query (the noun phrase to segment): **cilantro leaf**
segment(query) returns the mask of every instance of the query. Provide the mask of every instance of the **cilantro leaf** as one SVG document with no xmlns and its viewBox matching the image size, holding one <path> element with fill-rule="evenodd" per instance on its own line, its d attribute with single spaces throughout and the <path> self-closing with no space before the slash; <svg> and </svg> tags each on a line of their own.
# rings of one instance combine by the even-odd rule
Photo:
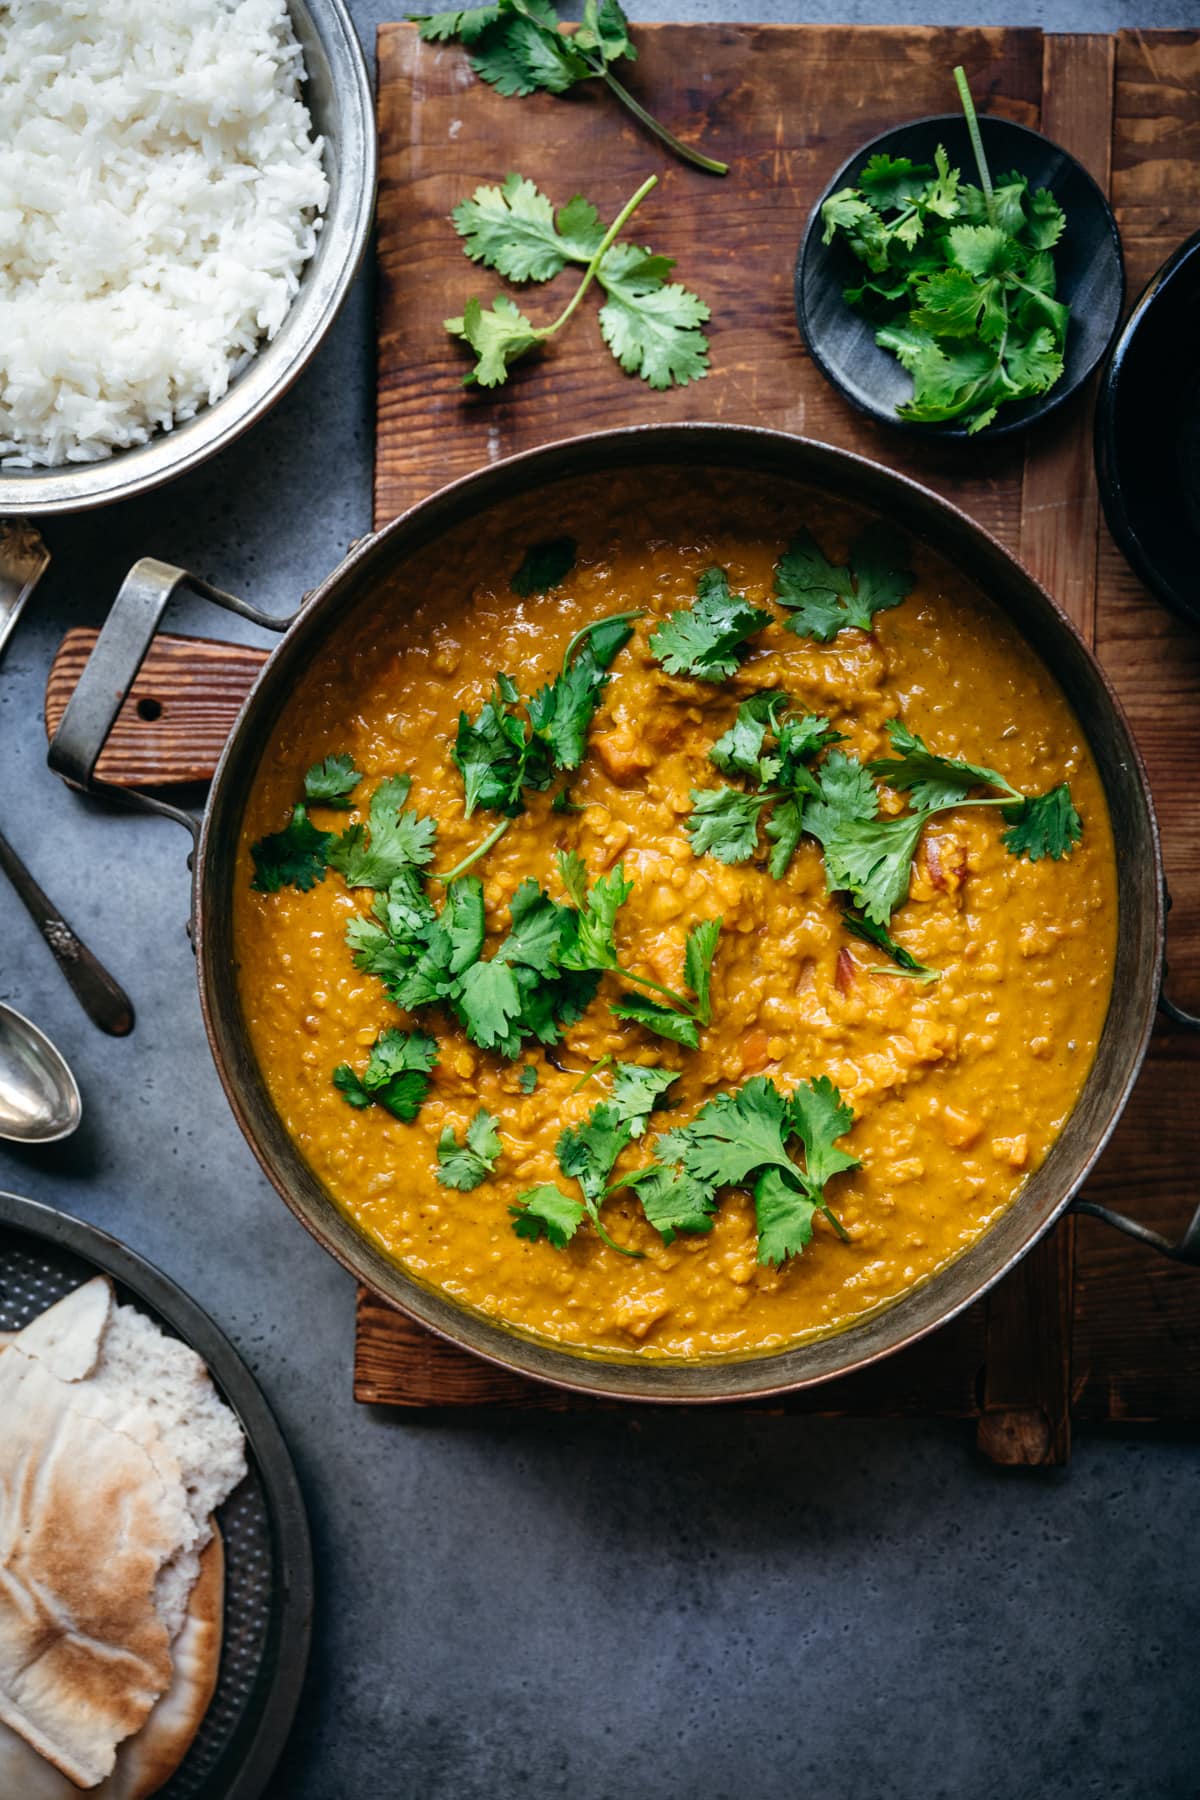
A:
<svg viewBox="0 0 1200 1800">
<path fill-rule="evenodd" d="M 608 686 L 610 664 L 632 635 L 628 613 L 601 620 L 585 629 L 580 646 L 569 645 L 562 671 L 554 681 L 541 687 L 527 705 L 534 736 L 547 747 L 556 770 L 575 770 L 583 760 L 588 733 L 600 696 Z"/>
<path fill-rule="evenodd" d="M 651 651 L 670 675 L 684 674 L 710 681 L 722 680 L 734 674 L 739 666 L 738 652 L 747 640 L 771 621 L 770 613 L 731 593 L 726 572 L 714 566 L 699 578 L 696 602 L 689 608 L 677 610 L 656 627 L 649 640 Z"/>
<path fill-rule="evenodd" d="M 333 1083 L 350 1105 L 360 1109 L 373 1102 L 406 1123 L 415 1119 L 430 1086 L 430 1072 L 439 1058 L 436 1041 L 424 1034 L 391 1028 L 381 1033 L 372 1047 L 366 1069 L 360 1078 L 347 1064 L 340 1065 L 333 1073 Z"/>
<path fill-rule="evenodd" d="M 774 691 L 764 691 L 754 695 L 739 706 L 734 723 L 712 746 L 708 753 L 709 759 L 723 774 L 764 778 L 761 761 L 765 739 L 773 710 L 787 701 L 787 695 Z"/>
<path fill-rule="evenodd" d="M 545 1183 L 519 1194 L 515 1203 L 508 1208 L 513 1220 L 513 1228 L 518 1236 L 535 1241 L 544 1235 L 554 1248 L 565 1248 L 588 1213 L 581 1202 L 566 1194 L 557 1185 Z"/>
<path fill-rule="evenodd" d="M 511 590 L 520 597 L 528 597 L 536 593 L 543 593 L 560 586 L 574 567 L 577 553 L 577 542 L 572 538 L 565 535 L 530 545 L 510 582 Z"/>
<path fill-rule="evenodd" d="M 805 1153 L 805 1175 L 810 1184 L 822 1188 L 833 1175 L 858 1166 L 858 1159 L 836 1148 L 836 1140 L 849 1131 L 853 1123 L 853 1111 L 843 1100 L 840 1092 L 828 1077 L 823 1077 L 799 1083 L 789 1096 L 788 1109 L 792 1129 L 800 1137 Z"/>
<path fill-rule="evenodd" d="M 381 783 L 372 794 L 368 810 L 369 842 L 363 824 L 351 825 L 328 849 L 328 862 L 351 887 L 384 888 L 407 868 L 428 863 L 433 857 L 437 826 L 434 820 L 408 811 L 405 804 L 411 787 L 410 776 L 394 776 Z"/>
<path fill-rule="evenodd" d="M 788 868 L 805 829 L 805 803 L 797 796 L 789 796 L 778 803 L 773 809 L 766 823 L 766 834 L 774 842 L 768 861 L 768 873 L 776 880 L 782 879 Z"/>
<path fill-rule="evenodd" d="M 711 318 L 707 303 L 677 282 L 666 283 L 662 277 L 674 264 L 672 259 L 660 257 L 620 242 L 604 253 L 596 272 L 607 297 L 599 314 L 602 336 L 624 371 L 639 375 L 653 389 L 661 390 L 703 378 L 708 372 L 708 340 L 698 328 Z"/>
<path fill-rule="evenodd" d="M 728 865 L 747 861 L 756 851 L 758 821 L 761 811 L 773 799 L 770 794 L 748 794 L 727 785 L 713 789 L 691 790 L 693 810 L 686 822 L 694 856 L 711 855 Z"/>
<path fill-rule="evenodd" d="M 251 855 L 256 870 L 251 887 L 262 893 L 274 893 L 287 884 L 305 892 L 324 879 L 330 847 L 336 843 L 336 835 L 320 831 L 309 822 L 306 806 L 302 803 L 295 806 L 287 825 L 280 831 L 266 836 L 251 845 Z"/>
<path fill-rule="evenodd" d="M 754 1183 L 754 1201 L 758 1237 L 757 1260 L 762 1265 L 779 1266 L 790 1256 L 801 1254 L 812 1239 L 815 1217 L 820 1208 L 815 1196 L 781 1168 L 772 1166 L 764 1168 Z"/>
<path fill-rule="evenodd" d="M 876 759 L 866 765 L 870 774 L 883 779 L 896 791 L 909 791 L 914 806 L 923 811 L 937 810 L 960 803 L 976 785 L 995 786 L 1009 793 L 1016 793 L 999 773 L 990 768 L 940 756 L 930 751 L 924 741 L 897 717 L 887 722 L 886 729 L 893 748 L 899 753 L 897 757 Z"/>
<path fill-rule="evenodd" d="M 510 364 L 544 341 L 546 333 L 533 325 L 510 298 L 500 294 L 486 312 L 476 296 L 468 300 L 461 315 L 444 320 L 445 331 L 466 343 L 475 351 L 477 360 L 471 371 L 464 377 L 463 384 L 493 387 L 505 383 Z"/>
<path fill-rule="evenodd" d="M 548 747 L 529 731 L 516 709 L 521 697 L 510 677 L 500 674 L 493 691 L 473 723 L 465 712 L 460 713 L 457 734 L 450 754 L 463 777 L 465 792 L 465 816 L 469 818 L 478 806 L 514 816 L 522 810 L 521 788 L 545 789 L 554 775 Z"/>
<path fill-rule="evenodd" d="M 535 1064 L 526 1064 L 521 1070 L 518 1080 L 518 1084 L 521 1092 L 527 1095 L 531 1093 L 538 1087 L 538 1070 Z"/>
<path fill-rule="evenodd" d="M 711 970 L 723 921 L 720 916 L 694 923 L 688 932 L 685 948 L 684 973 L 685 983 L 695 995 L 697 1016 L 702 1026 L 711 1023 Z"/>
<path fill-rule="evenodd" d="M 867 769 L 853 757 L 835 749 L 824 759 L 817 777 L 818 795 L 805 804 L 804 829 L 824 846 L 835 832 L 848 822 L 874 819 L 878 809 L 878 796 Z"/>
<path fill-rule="evenodd" d="M 519 1033 L 516 1038 L 516 1047 L 510 1052 L 509 1046 L 514 1042 L 513 1024 L 522 1012 L 522 994 L 512 967 L 493 958 L 475 963 L 465 970 L 460 980 L 455 1010 L 472 1040 L 484 1049 L 501 1049 L 506 1054 L 515 1054 L 519 1046 Z"/>
<path fill-rule="evenodd" d="M 496 951 L 496 961 L 507 964 L 520 963 L 543 976 L 550 975 L 557 967 L 570 914 L 541 889 L 534 878 L 526 877 L 519 885 L 510 903 L 511 930 Z"/>
<path fill-rule="evenodd" d="M 788 1101 L 769 1078 L 757 1076 L 732 1093 L 720 1093 L 703 1106 L 689 1125 L 662 1135 L 655 1146 L 661 1160 L 678 1163 L 698 1181 L 713 1186 L 741 1186 L 752 1172 L 770 1164 L 793 1168 L 784 1142 L 792 1127 Z"/>
<path fill-rule="evenodd" d="M 587 263 L 598 248 L 605 232 L 594 209 L 578 196 L 555 215 L 550 200 L 529 180 L 513 171 L 500 186 L 479 185 L 472 196 L 456 205 L 451 216 L 456 230 L 463 239 L 465 255 L 516 282 L 549 280 L 573 260 Z"/>
<path fill-rule="evenodd" d="M 1063 783 L 1043 795 L 1024 798 L 1010 806 L 1001 809 L 1001 816 L 1011 827 L 1004 833 L 1003 842 L 1010 852 L 1034 862 L 1047 855 L 1056 861 L 1068 854 L 1082 836 L 1082 823 L 1071 799 L 1068 785 Z"/>
<path fill-rule="evenodd" d="M 610 1003 L 610 1010 L 615 1017 L 635 1023 L 653 1034 L 693 1050 L 699 1049 L 700 1022 L 691 1014 L 675 1010 L 649 997 L 625 990 L 617 1000 Z"/>
<path fill-rule="evenodd" d="M 710 1230 L 716 1202 L 714 1189 L 680 1169 L 653 1163 L 643 1169 L 635 1171 L 626 1178 L 625 1184 L 636 1192 L 647 1220 L 668 1245 L 680 1231 L 697 1232 Z"/>
<path fill-rule="evenodd" d="M 560 855 L 560 863 L 564 884 L 575 900 L 578 920 L 575 941 L 563 954 L 564 967 L 579 969 L 616 969 L 620 965 L 615 943 L 615 925 L 618 912 L 633 892 L 633 883 L 625 878 L 623 863 L 617 863 L 612 870 L 599 878 L 589 891 L 584 892 L 579 869 L 582 860 Z"/>
<path fill-rule="evenodd" d="M 443 42 L 456 38 L 465 43 L 473 42 L 489 25 L 494 24 L 501 14 L 501 5 L 494 4 L 460 11 L 448 11 L 424 16 L 408 15 L 418 23 L 420 36 L 424 41 Z"/>
<path fill-rule="evenodd" d="M 787 628 L 820 643 L 828 643 L 845 627 L 870 630 L 876 613 L 898 606 L 914 586 L 914 574 L 904 566 L 910 554 L 907 540 L 880 522 L 864 530 L 850 546 L 850 568 L 831 564 L 807 527 L 797 533 L 775 567 L 775 598 L 791 612 Z"/>
<path fill-rule="evenodd" d="M 556 1155 L 563 1174 L 578 1181 L 588 1204 L 598 1207 L 604 1196 L 610 1173 L 621 1151 L 631 1142 L 632 1134 L 627 1122 L 610 1102 L 600 1102 L 592 1111 L 584 1125 L 565 1128 L 558 1139 Z"/>
<path fill-rule="evenodd" d="M 888 819 L 850 819 L 836 825 L 823 842 L 827 880 L 830 891 L 844 890 L 850 893 L 856 906 L 875 924 L 886 925 L 893 911 L 907 898 L 915 850 L 928 815 L 923 811 Z"/>
<path fill-rule="evenodd" d="M 853 936 L 878 948 L 902 970 L 927 982 L 940 979 L 940 972 L 923 965 L 881 925 L 847 911 L 842 914 L 844 927 Z"/>
<path fill-rule="evenodd" d="M 308 802 L 323 804 L 332 808 L 345 810 L 350 806 L 353 790 L 363 778 L 361 773 L 355 769 L 352 757 L 344 753 L 327 756 L 320 762 L 309 768 L 305 776 L 305 797 Z"/>
<path fill-rule="evenodd" d="M 628 1127 L 630 1139 L 637 1139 L 643 1135 L 650 1115 L 677 1077 L 676 1071 L 647 1065 L 618 1062 L 615 1066 L 611 1094 L 610 1105 Z"/>
<path fill-rule="evenodd" d="M 452 1127 L 447 1124 L 440 1134 L 437 1149 L 437 1180 L 444 1186 L 461 1191 L 470 1191 L 480 1185 L 494 1169 L 502 1150 L 502 1144 L 497 1129 L 500 1120 L 481 1108 L 467 1127 L 464 1142 L 460 1145 Z"/>
</svg>

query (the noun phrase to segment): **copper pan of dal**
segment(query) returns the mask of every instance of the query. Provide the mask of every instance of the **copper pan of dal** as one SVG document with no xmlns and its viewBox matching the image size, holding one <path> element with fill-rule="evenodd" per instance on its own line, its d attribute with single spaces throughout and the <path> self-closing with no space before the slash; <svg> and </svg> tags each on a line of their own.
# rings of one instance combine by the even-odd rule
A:
<svg viewBox="0 0 1200 1800">
<path fill-rule="evenodd" d="M 144 561 L 131 571 L 50 750 L 51 767 L 78 784 L 105 791 L 91 776 L 102 744 L 174 588 L 181 584 L 283 633 L 246 702 L 217 769 L 206 813 L 199 823 L 150 794 L 131 798 L 186 824 L 195 836 L 192 925 L 202 1011 L 214 1060 L 234 1115 L 266 1174 L 307 1230 L 358 1280 L 440 1337 L 512 1371 L 590 1395 L 641 1401 L 693 1403 L 762 1398 L 846 1375 L 917 1340 L 968 1307 L 1005 1274 L 1072 1204 L 1120 1116 L 1141 1067 L 1160 999 L 1166 906 L 1158 831 L 1145 769 L 1123 712 L 1098 662 L 1054 601 L 1005 549 L 958 509 L 909 479 L 846 451 L 769 430 L 732 425 L 670 424 L 601 433 L 547 446 L 493 465 L 440 491 L 357 545 L 289 621 L 275 620 L 168 565 Z M 259 763 L 296 682 L 350 618 L 406 560 L 465 522 L 486 534 L 490 515 L 552 483 L 639 468 L 727 470 L 733 480 L 790 479 L 881 515 L 946 559 L 1000 607 L 1053 675 L 1085 731 L 1106 793 L 1116 848 L 1119 920 L 1112 998 L 1092 1070 L 1067 1124 L 1006 1213 L 955 1261 L 884 1308 L 832 1335 L 779 1350 L 693 1362 L 585 1352 L 538 1339 L 468 1309 L 409 1273 L 359 1232 L 310 1170 L 276 1112 L 253 1054 L 237 993 L 233 911 L 236 855 L 243 812 Z M 1168 1246 L 1145 1228 L 1103 1215 L 1181 1260 L 1200 1261 L 1200 1213 L 1180 1246 Z"/>
</svg>

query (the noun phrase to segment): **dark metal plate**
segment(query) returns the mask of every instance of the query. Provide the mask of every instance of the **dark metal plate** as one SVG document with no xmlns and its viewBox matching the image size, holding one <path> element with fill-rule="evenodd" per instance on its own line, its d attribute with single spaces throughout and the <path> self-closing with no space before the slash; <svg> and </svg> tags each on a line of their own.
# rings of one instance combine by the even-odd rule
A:
<svg viewBox="0 0 1200 1800">
<path fill-rule="evenodd" d="M 135 1305 L 203 1356 L 218 1390 L 237 1415 L 246 1435 L 248 1475 L 217 1514 L 224 1541 L 226 1565 L 224 1638 L 216 1693 L 186 1758 L 160 1794 L 160 1800 L 258 1800 L 277 1761 L 294 1716 L 307 1663 L 313 1603 L 311 1548 L 303 1501 L 288 1449 L 265 1399 L 237 1352 L 206 1314 L 165 1275 L 101 1230 L 39 1203 L 0 1192 L 0 1331 L 15 1331 L 97 1272 L 110 1275 L 122 1303 Z"/>
</svg>

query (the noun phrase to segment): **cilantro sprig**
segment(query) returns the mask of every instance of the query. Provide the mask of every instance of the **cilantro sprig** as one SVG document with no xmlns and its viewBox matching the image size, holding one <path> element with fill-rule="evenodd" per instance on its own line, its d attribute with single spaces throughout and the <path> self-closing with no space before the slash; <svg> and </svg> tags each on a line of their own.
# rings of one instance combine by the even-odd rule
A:
<svg viewBox="0 0 1200 1800">
<path fill-rule="evenodd" d="M 1056 860 L 1070 853 L 1083 831 L 1066 782 L 1041 795 L 1025 796 L 995 769 L 938 756 L 898 718 L 888 722 L 887 733 L 897 756 L 877 759 L 865 765 L 865 775 L 885 781 L 894 791 L 908 793 L 914 809 L 909 813 L 880 819 L 868 806 L 860 787 L 854 806 L 837 808 L 821 824 L 828 888 L 848 892 L 869 923 L 886 928 L 892 913 L 907 897 L 913 860 L 927 819 L 938 813 L 968 807 L 997 807 L 1009 827 L 1002 839 L 1009 853 L 1035 861 L 1047 855 Z M 982 786 L 998 788 L 999 794 L 980 796 L 973 791 Z"/>
<path fill-rule="evenodd" d="M 731 592 L 726 571 L 714 566 L 699 576 L 696 601 L 689 607 L 676 610 L 653 630 L 648 646 L 667 672 L 717 683 L 736 673 L 746 641 L 772 620 L 770 612 Z"/>
<path fill-rule="evenodd" d="M 533 182 L 513 171 L 500 187 L 481 186 L 450 215 L 468 256 L 515 282 L 550 280 L 570 264 L 582 265 L 584 272 L 570 301 L 550 324 L 536 327 L 508 295 L 499 295 L 487 309 L 473 296 L 461 314 L 444 320 L 446 331 L 470 345 L 477 359 L 463 384 L 492 388 L 505 383 L 510 366 L 533 349 L 549 342 L 565 327 L 596 280 L 607 296 L 598 313 L 602 336 L 621 368 L 659 390 L 702 378 L 708 370 L 708 343 L 700 328 L 710 317 L 708 305 L 680 284 L 667 280 L 675 260 L 616 238 L 658 179 L 649 176 L 606 230 L 594 206 L 578 194 L 558 211 Z"/>
<path fill-rule="evenodd" d="M 835 193 L 822 205 L 826 245 L 840 234 L 865 271 L 860 285 L 845 289 L 845 300 L 877 323 L 875 342 L 894 353 L 913 381 L 912 398 L 897 409 L 903 419 L 922 422 L 963 421 L 971 435 L 990 425 L 1001 407 L 1045 393 L 1061 379 L 1070 309 L 1057 299 L 1053 251 L 1067 225 L 1061 208 L 1048 189 L 1030 190 L 1027 179 L 1014 171 L 993 185 L 966 76 L 960 66 L 954 72 L 979 174 L 979 187 L 964 182 L 938 145 L 933 168 L 880 154 L 870 158 L 856 186 Z"/>
<path fill-rule="evenodd" d="M 870 632 L 876 613 L 899 606 L 911 591 L 916 578 L 906 566 L 911 552 L 906 539 L 883 522 L 867 527 L 850 545 L 849 566 L 832 565 L 809 530 L 801 528 L 776 566 L 774 596 L 780 605 L 790 610 L 787 629 L 823 644 L 831 641 L 843 629 L 851 627 Z"/>
<path fill-rule="evenodd" d="M 582 1125 L 567 1127 L 560 1136 L 555 1151 L 562 1174 L 579 1185 L 582 1201 L 566 1194 L 555 1184 L 544 1184 L 519 1194 L 510 1209 L 517 1235 L 535 1240 L 544 1234 L 555 1247 L 563 1248 L 587 1216 L 603 1241 L 621 1254 L 638 1259 L 643 1253 L 615 1243 L 603 1224 L 599 1212 L 610 1192 L 609 1178 L 621 1152 L 644 1134 L 648 1120 L 676 1078 L 675 1071 L 637 1064 L 616 1064 L 610 1097 L 596 1105 Z"/>
<path fill-rule="evenodd" d="M 597 79 L 678 157 L 708 172 L 724 175 L 729 165 L 709 158 L 681 141 L 635 99 L 612 72 L 613 62 L 636 59 L 637 51 L 630 39 L 628 21 L 617 0 L 586 0 L 580 25 L 568 36 L 561 33 L 559 16 L 551 0 L 497 0 L 473 9 L 409 16 L 417 21 L 422 39 L 435 42 L 458 40 L 468 49 L 471 65 L 477 75 L 506 96 L 526 96 L 538 90 L 562 95 L 581 81 Z"/>
<path fill-rule="evenodd" d="M 743 778 L 752 785 L 743 790 L 730 784 L 692 791 L 693 811 L 685 823 L 696 855 L 710 854 L 726 864 L 742 863 L 756 854 L 760 821 L 772 843 L 768 864 L 771 875 L 779 880 L 787 870 L 804 830 L 804 808 L 809 798 L 820 798 L 817 780 L 808 765 L 823 750 L 840 739 L 826 718 L 813 715 L 796 716 L 788 712 L 788 696 L 780 691 L 759 692 L 739 707 L 734 724 L 709 750 L 709 759 L 722 773 Z"/>
<path fill-rule="evenodd" d="M 441 1185 L 461 1191 L 471 1191 L 483 1183 L 494 1170 L 502 1151 L 502 1143 L 498 1132 L 499 1118 L 480 1108 L 467 1127 L 461 1144 L 450 1124 L 444 1127 L 438 1140 L 436 1177 Z"/>
<path fill-rule="evenodd" d="M 421 1033 L 390 1028 L 379 1035 L 371 1049 L 366 1069 L 361 1076 L 348 1064 L 341 1064 L 333 1072 L 332 1081 L 348 1104 L 357 1110 L 378 1105 L 405 1123 L 416 1118 L 430 1086 L 430 1073 L 438 1061 L 439 1051 L 434 1039 Z"/>
<path fill-rule="evenodd" d="M 255 870 L 252 886 L 258 892 L 270 894 L 287 885 L 306 892 L 325 878 L 329 848 L 336 842 L 336 834 L 323 832 L 311 824 L 305 804 L 300 802 L 294 808 L 286 825 L 278 832 L 266 835 L 250 847 Z"/>
</svg>

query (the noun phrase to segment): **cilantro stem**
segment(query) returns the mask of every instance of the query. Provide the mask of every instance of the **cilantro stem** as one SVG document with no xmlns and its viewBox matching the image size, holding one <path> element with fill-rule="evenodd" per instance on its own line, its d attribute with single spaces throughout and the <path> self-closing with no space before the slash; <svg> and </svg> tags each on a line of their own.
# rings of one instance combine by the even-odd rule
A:
<svg viewBox="0 0 1200 1800">
<path fill-rule="evenodd" d="M 657 184 L 658 177 L 652 175 L 642 185 L 621 210 L 606 232 L 600 244 L 588 263 L 579 286 L 574 295 L 558 319 L 538 333 L 540 338 L 547 338 L 559 331 L 568 321 L 581 302 L 596 275 L 601 260 L 640 203 Z"/>
<path fill-rule="evenodd" d="M 564 676 L 568 671 L 572 657 L 576 649 L 583 640 L 601 627 L 633 620 L 644 616 L 644 609 L 639 608 L 604 617 L 580 628 L 569 641 L 564 652 L 562 662 L 562 672 Z"/>
<path fill-rule="evenodd" d="M 918 970 L 906 969 L 893 965 L 867 966 L 866 973 L 873 976 L 888 976 L 898 978 L 915 980 L 927 984 L 941 979 L 942 972 L 935 970 Z"/>
<path fill-rule="evenodd" d="M 724 175 L 728 173 L 729 164 L 709 158 L 685 144 L 644 108 L 613 74 L 607 66 L 600 66 L 587 57 L 596 74 L 601 75 L 608 87 L 639 121 L 679 157 L 696 167 L 713 174 Z"/>
<path fill-rule="evenodd" d="M 612 1054 L 606 1054 L 589 1069 L 584 1072 L 568 1091 L 566 1098 L 574 1096 L 578 1092 L 608 1066 L 612 1064 L 614 1060 Z"/>
<path fill-rule="evenodd" d="M 849 1233 L 826 1203 L 820 1202 L 819 1209 L 833 1226 L 842 1241 L 847 1243 L 851 1241 Z"/>
<path fill-rule="evenodd" d="M 512 817 L 506 817 L 489 833 L 481 843 L 450 871 L 443 873 L 430 871 L 431 878 L 444 883 L 449 883 L 458 878 L 474 865 L 492 847 L 514 822 Z"/>
<path fill-rule="evenodd" d="M 645 1257 L 643 1252 L 622 1246 L 614 1241 L 601 1223 L 599 1215 L 599 1206 L 592 1203 L 586 1202 L 589 1215 L 596 1230 L 602 1241 L 619 1254 L 639 1261 Z"/>
<path fill-rule="evenodd" d="M 984 150 L 974 103 L 963 67 L 959 64 L 953 72 L 963 110 L 983 192 L 989 224 L 994 227 L 998 223 L 994 191 Z"/>
<path fill-rule="evenodd" d="M 629 980 L 639 984 L 668 999 L 690 1016 L 702 1023 L 699 1012 L 679 993 L 648 978 L 632 971 L 619 963 L 613 965 L 615 972 Z"/>
</svg>

